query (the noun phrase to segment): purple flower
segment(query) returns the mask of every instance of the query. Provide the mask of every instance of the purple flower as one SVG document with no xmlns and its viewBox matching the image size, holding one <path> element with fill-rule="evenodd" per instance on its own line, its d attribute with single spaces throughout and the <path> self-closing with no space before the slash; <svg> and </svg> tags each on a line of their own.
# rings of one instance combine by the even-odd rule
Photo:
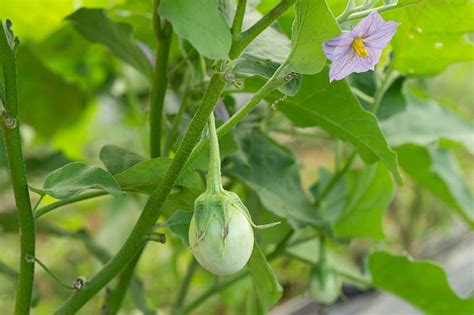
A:
<svg viewBox="0 0 474 315">
<path fill-rule="evenodd" d="M 357 24 L 351 32 L 345 32 L 339 36 L 323 43 L 323 49 L 328 59 L 332 61 L 329 74 L 330 81 L 343 79 L 352 73 L 356 73 L 365 72 L 369 70 L 374 70 L 375 65 L 379 62 L 382 50 L 388 45 L 395 33 L 399 23 L 392 21 L 385 22 L 378 12 L 374 11 Z"/>
</svg>

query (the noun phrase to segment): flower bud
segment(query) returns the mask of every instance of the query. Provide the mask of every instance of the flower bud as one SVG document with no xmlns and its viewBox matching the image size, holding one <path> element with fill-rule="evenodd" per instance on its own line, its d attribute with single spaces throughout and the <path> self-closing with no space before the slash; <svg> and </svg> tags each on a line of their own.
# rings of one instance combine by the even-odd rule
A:
<svg viewBox="0 0 474 315">
<path fill-rule="evenodd" d="M 191 221 L 189 232 L 189 240 L 193 254 L 199 263 L 207 270 L 217 275 L 229 275 L 240 271 L 248 261 L 253 249 L 254 238 L 251 221 L 247 210 L 236 194 L 226 191 L 222 191 L 217 193 L 211 193 L 205 192 L 195 201 L 195 213 Z"/>
<path fill-rule="evenodd" d="M 331 304 L 336 301 L 339 296 L 342 284 L 338 275 L 333 269 L 326 266 L 321 267 L 314 267 L 311 273 L 310 278 L 309 290 L 311 295 L 317 303 L 324 304 Z"/>
</svg>

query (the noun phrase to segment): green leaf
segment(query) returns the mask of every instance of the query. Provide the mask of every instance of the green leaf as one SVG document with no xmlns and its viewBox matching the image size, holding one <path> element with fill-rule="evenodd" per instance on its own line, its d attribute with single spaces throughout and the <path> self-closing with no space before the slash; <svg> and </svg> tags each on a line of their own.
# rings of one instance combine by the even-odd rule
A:
<svg viewBox="0 0 474 315">
<path fill-rule="evenodd" d="M 106 145 L 101 148 L 100 153 L 100 158 L 102 162 L 108 171 L 113 175 L 115 175 L 124 171 L 138 163 L 146 160 L 147 159 L 135 153 L 128 150 L 115 145 Z"/>
<path fill-rule="evenodd" d="M 313 207 L 302 189 L 297 165 L 293 155 L 285 148 L 274 142 L 260 131 L 256 129 L 240 131 L 238 138 L 240 153 L 233 158 L 233 164 L 229 172 L 233 176 L 241 180 L 257 193 L 263 205 L 271 212 L 279 216 L 287 219 L 295 227 L 307 224 L 317 224 L 316 211 Z"/>
<path fill-rule="evenodd" d="M 409 143 L 423 145 L 434 144 L 443 140 L 447 140 L 463 144 L 473 155 L 474 153 L 474 124 L 463 120 L 439 105 L 435 101 L 418 99 L 414 96 L 406 94 L 407 104 L 406 110 L 394 116 L 387 120 L 383 121 L 382 127 L 389 142 L 392 146 L 398 146 Z"/>
<path fill-rule="evenodd" d="M 292 38 L 292 50 L 289 59 L 289 70 L 303 74 L 315 74 L 320 72 L 323 68 L 326 61 L 326 57 L 322 47 L 323 42 L 337 36 L 340 32 L 339 26 L 329 8 L 324 0 L 297 0 L 295 5 L 296 17 L 293 25 Z"/>
<path fill-rule="evenodd" d="M 369 266 L 373 279 L 373 284 L 377 287 L 392 293 L 431 315 L 447 315 L 445 314 L 467 315 L 472 314 L 474 310 L 474 298 L 462 299 L 453 291 L 449 284 L 445 273 L 442 268 L 435 264 L 427 261 L 412 261 L 408 256 L 403 256 L 393 255 L 387 252 L 375 252 L 369 258 Z"/>
<path fill-rule="evenodd" d="M 271 267 L 257 243 L 255 243 L 253 251 L 248 263 L 248 267 L 252 276 L 258 299 L 264 310 L 268 311 L 270 307 L 278 302 L 282 295 L 283 289 L 279 283 Z"/>
<path fill-rule="evenodd" d="M 376 118 L 373 114 L 364 110 L 352 93 L 346 81 L 338 81 L 330 84 L 327 68 L 319 74 L 305 77 L 299 92 L 296 96 L 278 102 L 278 109 L 282 112 L 299 127 L 306 127 L 319 126 L 334 136 L 352 143 L 358 151 L 365 162 L 371 164 L 378 160 L 382 161 L 393 174 L 397 181 L 401 183 L 401 178 L 398 172 L 396 155 L 389 147 Z M 270 99 L 275 102 L 281 96 L 273 94 Z"/>
<path fill-rule="evenodd" d="M 68 82 L 61 77 L 49 70 L 37 56 L 27 45 L 22 45 L 18 51 L 16 61 L 17 61 L 18 77 L 18 92 L 20 107 L 20 117 L 23 122 L 33 127 L 36 132 L 45 138 L 50 138 L 58 131 L 68 128 L 80 119 L 82 114 L 86 108 L 87 98 L 86 94 L 77 86 Z"/>
<path fill-rule="evenodd" d="M 81 162 L 72 162 L 50 173 L 45 179 L 42 189 L 37 189 L 57 199 L 67 199 L 75 196 L 88 189 L 99 189 L 117 197 L 121 197 L 125 195 L 120 189 L 120 187 L 117 182 L 111 174 L 105 170 L 94 166 L 90 166 Z"/>
<path fill-rule="evenodd" d="M 467 34 L 474 32 L 474 23 L 472 23 L 472 15 L 474 4 L 468 0 L 439 0 L 435 1 L 413 0 L 400 0 L 399 5 L 403 7 L 383 14 L 386 19 L 394 20 L 400 23 L 396 35 L 392 41 L 394 56 L 393 66 L 395 70 L 406 73 L 416 75 L 436 74 L 442 71 L 451 63 L 470 60 L 474 60 L 474 47 L 467 38 Z"/>
<path fill-rule="evenodd" d="M 464 182 L 462 173 L 455 158 L 446 149 L 426 148 L 420 146 L 407 144 L 396 149 L 399 156 L 400 165 L 407 174 L 421 186 L 430 191 L 449 206 L 455 209 L 465 220 L 471 227 L 474 227 L 474 197 Z"/>
<path fill-rule="evenodd" d="M 375 239 L 384 239 L 383 224 L 383 215 L 393 197 L 394 191 L 394 186 L 388 170 L 382 165 L 377 164 L 372 166 L 353 170 L 347 173 L 338 183 L 327 197 L 320 205 L 320 213 L 321 217 L 330 221 L 333 227 L 334 234 L 339 237 L 351 238 L 362 237 L 371 237 Z"/>
<path fill-rule="evenodd" d="M 192 1 L 186 0 L 162 0 L 160 3 L 159 14 L 171 22 L 175 31 L 180 37 L 189 41 L 196 49 L 199 53 L 208 58 L 213 59 L 226 59 L 231 46 L 232 39 L 230 30 L 224 17 L 218 8 L 218 0 L 196 0 Z"/>
<path fill-rule="evenodd" d="M 161 157 L 140 162 L 130 167 L 124 171 L 115 175 L 116 180 L 119 183 L 123 190 L 151 194 L 160 182 L 172 159 L 162 158 Z M 186 169 L 181 174 L 176 182 L 176 185 L 200 192 L 204 191 L 204 185 L 202 179 L 196 172 Z"/>
<path fill-rule="evenodd" d="M 165 225 L 175 234 L 179 237 L 185 246 L 189 246 L 188 234 L 189 228 L 190 223 L 194 212 L 189 211 L 177 210 L 170 219 L 169 218 Z"/>
<path fill-rule="evenodd" d="M 108 18 L 104 10 L 100 9 L 94 9 L 82 8 L 69 15 L 66 19 L 71 22 L 74 28 L 85 38 L 90 41 L 100 43 L 108 48 L 118 57 L 134 67 L 146 76 L 150 78 L 152 74 L 152 66 L 147 57 L 132 36 L 132 30 L 129 24 L 121 23 L 116 23 Z"/>
</svg>

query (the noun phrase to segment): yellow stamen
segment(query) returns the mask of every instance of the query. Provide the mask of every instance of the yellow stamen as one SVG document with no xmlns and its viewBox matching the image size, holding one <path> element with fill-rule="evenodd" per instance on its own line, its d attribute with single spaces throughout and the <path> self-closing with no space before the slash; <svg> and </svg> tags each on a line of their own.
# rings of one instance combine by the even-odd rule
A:
<svg viewBox="0 0 474 315">
<path fill-rule="evenodd" d="M 366 57 L 368 57 L 368 52 L 361 38 L 357 38 L 353 41 L 352 46 L 352 47 L 358 55 L 365 58 Z"/>
</svg>

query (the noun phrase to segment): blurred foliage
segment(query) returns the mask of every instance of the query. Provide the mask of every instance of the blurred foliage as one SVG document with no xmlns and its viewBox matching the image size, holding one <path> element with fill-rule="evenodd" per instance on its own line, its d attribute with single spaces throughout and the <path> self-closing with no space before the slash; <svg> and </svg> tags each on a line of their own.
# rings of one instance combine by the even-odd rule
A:
<svg viewBox="0 0 474 315">
<path fill-rule="evenodd" d="M 472 45 L 466 46 L 465 33 L 472 32 L 472 22 L 464 17 L 472 11 L 462 0 L 455 6 L 417 5 L 384 13 L 384 17 L 403 22 L 387 58 L 393 56 L 397 70 L 403 72 L 383 98 L 377 117 L 362 110 L 369 105 L 353 88 L 371 96 L 379 84 L 380 67 L 374 72 L 352 76 L 349 83 L 341 82 L 329 85 L 326 70 L 316 75 L 304 76 L 293 86 L 285 86 L 279 90 L 292 96 L 287 97 L 277 92 L 239 124 L 237 131 L 222 140 L 224 184 L 241 196 L 257 223 L 282 220 L 282 224 L 270 230 L 257 230 L 256 236 L 261 248 L 252 259 L 260 261 L 265 253 L 284 291 L 260 263 L 251 268 L 256 284 L 246 277 L 225 288 L 197 308 L 195 314 L 252 314 L 260 304 L 272 305 L 282 293 L 282 301 L 306 294 L 311 266 L 319 261 L 320 245 L 315 230 L 304 226 L 315 224 L 330 232 L 332 240 L 327 243 L 328 262 L 344 275 L 344 284 L 361 288 L 370 280 L 368 267 L 364 259 L 374 246 L 391 250 L 405 250 L 414 257 L 427 257 L 433 239 L 441 238 L 464 218 L 462 232 L 473 225 L 474 89 L 474 62 L 460 62 L 472 58 Z M 166 98 L 166 127 L 169 131 L 183 99 L 186 107 L 177 129 L 177 138 L 170 141 L 170 157 L 148 160 L 148 104 L 152 53 L 157 46 L 151 28 L 151 1 L 99 0 L 18 0 L 0 2 L 0 18 L 10 18 L 21 43 L 18 53 L 18 75 L 22 128 L 28 177 L 32 187 L 39 187 L 53 175 L 48 174 L 72 162 L 87 167 L 66 177 L 73 189 L 67 191 L 66 198 L 84 189 L 101 187 L 110 192 L 120 189 L 128 192 L 126 199 L 107 196 L 69 205 L 63 209 L 49 213 L 38 221 L 38 257 L 68 284 L 81 275 L 92 276 L 107 259 L 119 249 L 132 228 L 145 202 L 145 197 L 158 183 L 202 95 L 212 62 L 201 57 L 221 56 L 223 47 L 211 45 L 196 32 L 188 34 L 175 27 L 181 38 L 173 36 L 169 70 L 170 86 Z M 192 209 L 193 200 L 203 189 L 204 156 L 198 162 L 198 171 L 187 170 L 178 181 L 157 229 L 167 235 L 167 244 L 152 243 L 146 247 L 136 271 L 137 279 L 123 303 L 123 314 L 130 314 L 144 308 L 158 309 L 165 314 L 171 311 L 191 258 L 182 235 L 188 221 L 171 216 Z M 246 101 L 261 81 L 251 76 L 269 77 L 289 52 L 294 10 L 290 8 L 267 34 L 247 50 L 237 64 L 237 80 L 243 82 L 242 90 L 229 87 L 220 108 L 223 113 L 232 114 Z M 7 171 L 4 148 L 0 146 L 0 261 L 9 268 L 0 269 L 0 314 L 8 314 L 12 308 L 15 285 L 10 273 L 1 271 L 16 269 L 19 249 L 11 186 Z M 372 255 L 369 261 L 375 286 L 397 294 L 407 289 L 421 291 L 428 288 L 411 286 L 407 276 L 425 274 L 441 284 L 442 291 L 431 290 L 427 296 L 434 301 L 447 292 L 455 305 L 465 305 L 449 288 L 444 275 L 434 265 L 419 265 L 403 257 L 380 253 Z M 39 268 L 36 283 L 39 299 L 32 314 L 51 314 L 70 295 Z M 314 202 L 353 146 L 362 156 L 336 186 L 315 215 Z M 197 267 L 186 302 L 191 302 L 226 279 L 219 279 Z M 249 1 L 249 20 L 256 20 L 276 4 L 277 0 Z M 270 260 L 269 255 L 294 226 L 300 228 L 290 239 L 285 255 Z M 101 307 L 106 295 L 102 291 L 77 314 L 94 314 Z M 41 205 L 49 207 L 65 196 L 47 190 Z M 396 188 L 389 172 L 398 176 L 396 157 L 391 148 L 397 152 L 404 185 Z M 328 3 L 335 17 L 343 11 L 346 0 L 329 0 Z M 164 12 L 178 26 L 189 21 L 177 19 L 173 1 L 166 1 L 170 7 Z M 410 296 L 405 299 L 429 311 L 439 306 Z M 392 262 L 408 273 L 398 278 L 383 267 Z M 271 287 L 262 293 L 259 280 Z M 214 25 L 200 25 L 206 29 L 220 28 Z M 33 203 L 39 196 L 32 194 Z"/>
</svg>

